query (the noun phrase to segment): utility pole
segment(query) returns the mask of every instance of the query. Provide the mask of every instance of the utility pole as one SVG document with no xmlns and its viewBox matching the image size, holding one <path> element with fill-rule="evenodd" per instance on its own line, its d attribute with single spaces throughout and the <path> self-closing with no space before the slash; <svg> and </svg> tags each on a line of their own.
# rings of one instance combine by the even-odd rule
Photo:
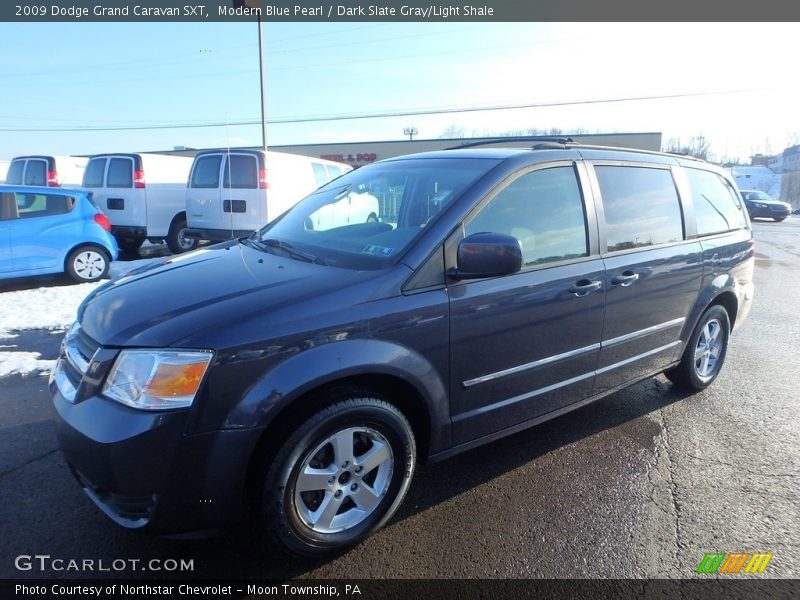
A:
<svg viewBox="0 0 800 600">
<path fill-rule="evenodd" d="M 413 136 L 417 134 L 418 133 L 418 129 L 414 127 L 406 127 L 408 128 L 404 128 L 403 132 L 404 134 L 409 136 L 409 141 L 413 140 Z"/>
<path fill-rule="evenodd" d="M 260 0 L 232 0 L 233 8 L 245 8 L 257 9 L 256 14 L 258 33 L 258 48 L 259 70 L 260 98 L 261 111 L 262 145 L 263 150 L 267 151 L 267 120 L 266 97 L 266 70 L 263 55 L 262 25 L 261 18 L 261 4 Z"/>
</svg>

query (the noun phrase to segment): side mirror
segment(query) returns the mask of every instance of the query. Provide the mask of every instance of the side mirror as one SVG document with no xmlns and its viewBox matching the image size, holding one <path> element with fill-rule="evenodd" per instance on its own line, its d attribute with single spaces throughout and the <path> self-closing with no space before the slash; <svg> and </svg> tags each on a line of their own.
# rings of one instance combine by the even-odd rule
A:
<svg viewBox="0 0 800 600">
<path fill-rule="evenodd" d="M 474 279 L 506 275 L 518 272 L 522 267 L 522 251 L 520 243 L 516 238 L 504 234 L 484 232 L 479 232 L 466 237 L 459 243 L 457 251 L 457 268 L 448 270 L 448 276 L 455 279 Z"/>
</svg>

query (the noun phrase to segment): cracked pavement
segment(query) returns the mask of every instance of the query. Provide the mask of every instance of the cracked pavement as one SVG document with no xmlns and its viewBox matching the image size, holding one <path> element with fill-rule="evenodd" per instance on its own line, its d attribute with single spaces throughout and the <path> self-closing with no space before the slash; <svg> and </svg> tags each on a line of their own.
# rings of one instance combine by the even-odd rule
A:
<svg viewBox="0 0 800 600">
<path fill-rule="evenodd" d="M 408 578 L 439 577 L 690 577 L 706 552 L 774 552 L 774 557 L 763 577 L 800 578 L 800 244 L 800 217 L 781 223 L 756 222 L 756 297 L 749 319 L 734 332 L 723 372 L 711 387 L 698 395 L 679 394 L 663 376 L 648 380 L 560 418 L 444 462 L 419 468 L 403 508 L 386 528 L 350 552 L 329 561 L 293 561 L 281 558 L 245 526 L 209 540 L 182 541 L 153 538 L 121 530 L 94 508 L 73 481 L 56 447 L 45 377 L 36 375 L 0 378 L 0 577 L 65 577 L 61 572 L 19 572 L 13 567 L 16 555 L 42 553 L 64 558 L 194 558 L 195 577 L 385 577 Z M 59 337 L 36 331 L 23 333 L 14 343 L 53 358 Z M 160 577 L 165 574 L 120 572 L 102 576 Z"/>
</svg>

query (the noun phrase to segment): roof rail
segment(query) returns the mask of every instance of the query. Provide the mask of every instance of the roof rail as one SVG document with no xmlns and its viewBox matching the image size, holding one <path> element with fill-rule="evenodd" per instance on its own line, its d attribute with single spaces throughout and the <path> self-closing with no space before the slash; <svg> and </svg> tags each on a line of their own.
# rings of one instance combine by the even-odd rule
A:
<svg viewBox="0 0 800 600">
<path fill-rule="evenodd" d="M 457 146 L 446 148 L 446 150 L 450 150 L 470 148 L 489 145 L 505 144 L 511 142 L 526 142 L 549 143 L 560 144 L 554 147 L 564 148 L 568 143 L 573 143 L 573 139 L 569 138 L 549 136 L 506 136 L 465 143 Z"/>
</svg>

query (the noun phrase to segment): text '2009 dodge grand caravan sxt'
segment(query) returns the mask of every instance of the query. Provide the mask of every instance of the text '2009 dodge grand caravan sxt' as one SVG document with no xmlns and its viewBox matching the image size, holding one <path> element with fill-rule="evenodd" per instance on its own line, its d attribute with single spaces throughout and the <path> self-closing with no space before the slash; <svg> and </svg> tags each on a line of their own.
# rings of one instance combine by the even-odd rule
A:
<svg viewBox="0 0 800 600">
<path fill-rule="evenodd" d="M 320 555 L 351 546 L 387 522 L 405 496 L 417 461 L 442 458 L 549 419 L 662 371 L 677 385 L 699 390 L 711 384 L 722 368 L 731 329 L 745 318 L 751 305 L 754 255 L 750 224 L 731 177 L 707 163 L 669 155 L 552 143 L 530 149 L 455 150 L 406 156 L 369 165 L 330 182 L 255 234 L 152 264 L 103 285 L 85 300 L 67 336 L 51 380 L 61 445 L 69 466 L 91 499 L 111 518 L 125 527 L 175 532 L 225 526 L 250 513 L 277 542 L 298 555 Z M 379 220 L 321 227 L 316 212 L 343 209 L 355 194 L 369 194 L 379 199 Z"/>
</svg>

